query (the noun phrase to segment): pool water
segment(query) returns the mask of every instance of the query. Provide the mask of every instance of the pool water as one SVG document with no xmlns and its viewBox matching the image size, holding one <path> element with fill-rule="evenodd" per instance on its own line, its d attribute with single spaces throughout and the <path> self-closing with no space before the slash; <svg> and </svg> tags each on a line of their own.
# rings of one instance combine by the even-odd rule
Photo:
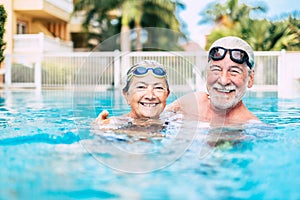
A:
<svg viewBox="0 0 300 200">
<path fill-rule="evenodd" d="M 300 99 L 278 99 L 275 93 L 248 93 L 245 99 L 246 106 L 267 125 L 246 125 L 243 129 L 221 131 L 242 134 L 244 139 L 233 143 L 224 143 L 211 147 L 200 136 L 210 134 L 211 130 L 204 126 L 190 131 L 189 139 L 182 139 L 172 144 L 172 138 L 155 139 L 149 142 L 129 142 L 122 135 L 109 137 L 104 141 L 90 132 L 90 125 L 93 120 L 102 109 L 107 109 L 114 115 L 125 113 L 128 109 L 123 100 L 121 95 L 112 91 L 103 92 L 57 91 L 0 91 L 0 199 L 300 199 L 300 155 Z M 140 149 L 151 152 L 145 155 L 141 153 L 133 154 Z M 152 148 L 157 148 L 160 154 L 151 153 Z M 115 153 L 126 149 L 127 154 Z M 177 151 L 182 144 L 185 148 Z M 131 156 L 126 155 L 132 150 Z M 167 150 L 161 151 L 159 147 Z"/>
</svg>

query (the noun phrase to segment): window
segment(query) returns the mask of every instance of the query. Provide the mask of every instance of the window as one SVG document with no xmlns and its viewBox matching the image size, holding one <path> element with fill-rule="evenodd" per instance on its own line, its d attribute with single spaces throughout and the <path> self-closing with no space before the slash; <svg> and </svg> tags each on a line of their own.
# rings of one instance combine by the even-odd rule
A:
<svg viewBox="0 0 300 200">
<path fill-rule="evenodd" d="M 26 22 L 22 21 L 17 21 L 17 34 L 26 34 L 28 30 L 27 31 L 28 27 L 28 26 Z"/>
</svg>

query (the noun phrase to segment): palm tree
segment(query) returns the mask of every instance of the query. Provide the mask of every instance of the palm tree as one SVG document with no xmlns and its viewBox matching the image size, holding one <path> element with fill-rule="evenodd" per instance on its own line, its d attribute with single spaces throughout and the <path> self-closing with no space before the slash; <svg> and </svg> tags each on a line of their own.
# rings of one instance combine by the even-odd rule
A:
<svg viewBox="0 0 300 200">
<path fill-rule="evenodd" d="M 207 5 L 209 9 L 200 13 L 204 17 L 200 23 L 215 22 L 215 27 L 207 37 L 206 50 L 211 45 L 213 41 L 222 37 L 232 35 L 240 37 L 246 41 L 252 46 L 254 50 L 261 51 L 286 49 L 287 50 L 300 50 L 300 21 L 296 19 L 296 14 L 293 18 L 290 14 L 287 20 L 271 22 L 265 19 L 264 20 L 252 19 L 250 17 L 250 12 L 255 11 L 265 12 L 266 10 L 265 6 L 249 6 L 245 4 L 239 4 L 237 0 L 229 0 L 224 4 Z"/>
<path fill-rule="evenodd" d="M 87 39 L 87 43 L 89 43 L 89 40 L 93 39 L 97 41 L 97 43 L 104 40 L 109 37 L 118 33 L 118 28 L 110 22 L 117 17 L 111 11 L 121 6 L 124 0 L 75 0 L 74 9 L 73 15 L 84 15 L 84 20 L 82 26 L 84 31 L 83 35 L 86 35 Z M 89 46 L 94 47 L 96 44 Z"/>
<path fill-rule="evenodd" d="M 237 36 L 245 40 L 251 45 L 254 50 L 259 51 L 278 51 L 283 49 L 290 50 L 300 50 L 300 20 L 295 19 L 290 17 L 289 19 L 281 21 L 273 22 L 266 20 L 256 20 L 249 19 L 242 22 L 238 23 L 232 28 L 225 27 L 215 28 L 207 37 L 207 48 L 211 45 L 213 41 L 222 37 L 232 35 Z"/>
<path fill-rule="evenodd" d="M 200 24 L 212 22 L 219 26 L 224 26 L 230 28 L 232 28 L 235 24 L 240 22 L 246 19 L 246 20 L 249 19 L 249 16 L 252 11 L 259 12 L 265 12 L 267 7 L 262 4 L 257 6 L 250 6 L 243 3 L 244 4 L 239 4 L 239 0 L 228 0 L 225 4 L 217 3 L 218 4 L 212 3 L 208 4 L 208 6 L 199 14 L 202 16 L 202 20 L 199 22 Z"/>
<path fill-rule="evenodd" d="M 143 8 L 142 1 L 130 0 L 126 0 L 122 5 L 122 11 L 121 36 L 121 51 L 130 51 L 130 38 L 129 40 L 130 34 L 130 22 L 132 22 L 133 20 L 136 30 L 137 37 L 136 48 L 137 50 L 141 50 L 142 48 L 140 41 L 141 27 L 142 11 L 143 13 L 142 6 Z"/>
<path fill-rule="evenodd" d="M 98 23 L 101 30 L 101 36 L 104 33 L 108 33 L 109 31 L 104 32 L 103 27 L 108 27 L 114 30 L 110 36 L 114 35 L 116 30 L 121 31 L 121 42 L 120 46 L 122 51 L 129 51 L 131 48 L 129 36 L 130 36 L 130 28 L 135 28 L 136 33 L 135 46 L 136 50 L 142 50 L 142 44 L 140 39 L 141 35 L 141 27 L 159 27 L 168 28 L 180 32 L 180 24 L 175 14 L 176 6 L 185 6 L 178 1 L 166 0 L 112 0 L 108 1 L 102 0 L 78 0 L 75 4 L 75 11 L 85 10 L 87 14 L 85 19 L 84 28 L 90 26 L 91 22 L 95 21 Z M 119 26 L 115 26 L 115 30 L 109 23 L 112 17 L 107 14 L 114 10 L 121 10 L 121 16 L 116 16 L 121 23 L 119 23 Z M 109 37 L 109 35 L 105 35 L 105 37 Z M 103 26 L 104 22 L 107 25 Z"/>
<path fill-rule="evenodd" d="M 241 5 L 238 0 L 227 0 L 224 4 L 218 3 L 217 4 L 213 3 L 209 4 L 200 14 L 202 16 L 202 20 L 199 22 L 200 24 L 209 23 L 214 23 L 215 25 L 210 35 L 207 36 L 206 49 L 216 40 L 222 37 L 232 35 L 240 37 L 244 39 L 249 35 L 248 28 L 250 28 L 249 24 L 253 23 L 250 18 L 250 12 L 265 12 L 266 8 L 263 4 L 256 6 L 249 6 L 243 3 Z"/>
<path fill-rule="evenodd" d="M 286 34 L 283 34 L 287 36 L 282 40 L 282 48 L 293 51 L 299 51 L 300 49 L 300 20 L 295 17 L 291 17 L 293 16 L 291 14 L 286 21 L 282 22 L 283 24 L 287 24 L 287 27 L 284 33 Z M 281 26 L 281 24 L 277 25 L 280 26 Z"/>
</svg>

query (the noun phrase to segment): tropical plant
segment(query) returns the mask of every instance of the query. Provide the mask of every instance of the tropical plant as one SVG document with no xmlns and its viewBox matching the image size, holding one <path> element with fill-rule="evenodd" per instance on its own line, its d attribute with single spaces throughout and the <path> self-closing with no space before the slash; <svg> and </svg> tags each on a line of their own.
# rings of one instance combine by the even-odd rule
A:
<svg viewBox="0 0 300 200">
<path fill-rule="evenodd" d="M 247 41 L 247 38 L 252 36 L 249 35 L 253 29 L 249 29 L 253 26 L 250 25 L 257 24 L 254 20 L 250 19 L 250 12 L 265 12 L 266 8 L 263 4 L 256 6 L 249 6 L 243 3 L 241 5 L 238 0 L 228 0 L 223 4 L 219 3 L 215 4 L 209 4 L 206 9 L 199 14 L 203 16 L 203 18 L 199 23 L 209 23 L 214 22 L 215 26 L 211 32 L 207 37 L 206 50 L 216 40 L 222 37 L 231 35 L 241 37 Z"/>
<path fill-rule="evenodd" d="M 218 3 L 213 2 L 207 5 L 207 7 L 199 14 L 202 16 L 202 20 L 198 23 L 203 24 L 212 22 L 220 26 L 223 26 L 231 28 L 237 23 L 241 22 L 241 21 L 249 19 L 250 13 L 253 12 L 266 12 L 267 8 L 263 3 L 258 4 L 260 5 L 255 6 L 251 6 L 247 5 L 244 3 L 240 4 L 238 0 L 227 0 L 224 4 Z"/>
<path fill-rule="evenodd" d="M 253 20 L 249 19 L 244 23 L 240 23 L 236 24 L 233 28 L 217 28 L 213 29 L 211 33 L 207 37 L 207 48 L 217 39 L 222 37 L 231 35 L 240 37 L 246 41 L 251 45 L 254 50 L 259 51 L 278 51 L 284 49 L 292 51 L 300 50 L 300 34 L 299 21 L 293 18 L 289 18 L 288 20 L 273 22 L 266 20 Z"/>
<path fill-rule="evenodd" d="M 3 39 L 3 36 L 5 32 L 5 24 L 7 17 L 7 15 L 3 5 L 0 5 L 0 64 L 4 59 L 4 55 L 3 55 L 5 48 L 6 43 Z"/>
<path fill-rule="evenodd" d="M 293 16 L 291 14 L 286 21 L 282 23 L 287 23 L 288 25 L 288 27 L 286 31 L 285 32 L 287 36 L 282 42 L 282 48 L 292 51 L 299 51 L 300 49 L 300 20 L 295 17 L 291 17 Z M 277 25 L 280 26 L 280 25 L 281 24 Z"/>
<path fill-rule="evenodd" d="M 245 4 L 238 4 L 238 0 L 229 0 L 224 5 L 220 4 L 210 5 L 210 9 L 202 12 L 206 17 L 200 23 L 209 22 L 214 20 L 215 26 L 211 32 L 207 37 L 206 49 L 216 40 L 222 37 L 231 35 L 240 37 L 246 41 L 252 46 L 254 50 L 261 51 L 279 50 L 283 49 L 290 50 L 300 50 L 300 35 L 299 31 L 300 25 L 300 21 L 296 19 L 296 17 L 289 16 L 287 20 L 271 22 L 265 19 L 261 20 L 257 19 L 250 19 L 250 11 L 264 11 L 266 10 L 264 6 L 248 6 Z"/>
<path fill-rule="evenodd" d="M 75 4 L 75 13 L 79 11 L 86 11 L 86 17 L 83 25 L 86 30 L 94 23 L 98 24 L 99 33 L 94 35 L 98 35 L 98 41 L 101 42 L 109 37 L 121 32 L 121 37 L 120 46 L 122 51 L 127 51 L 133 48 L 136 50 L 142 50 L 141 35 L 141 27 L 157 27 L 166 28 L 180 32 L 180 24 L 175 14 L 176 6 L 183 7 L 184 5 L 178 1 L 166 0 L 125 0 L 110 0 L 112 1 L 104 0 L 100 1 L 94 0 L 78 0 Z M 135 47 L 131 47 L 130 34 L 130 29 L 134 27 L 136 32 L 135 43 L 134 41 Z M 112 20 L 117 23 L 111 24 Z"/>
<path fill-rule="evenodd" d="M 86 36 L 87 40 L 86 41 L 88 47 L 92 48 L 100 42 L 104 41 L 107 38 L 118 33 L 119 27 L 112 22 L 112 20 L 118 20 L 118 15 L 111 11 L 115 10 L 117 14 L 117 8 L 119 8 L 124 0 L 75 0 L 74 9 L 73 15 L 84 15 L 84 20 L 82 26 L 84 31 L 82 34 Z M 90 41 L 97 41 L 91 44 Z"/>
</svg>

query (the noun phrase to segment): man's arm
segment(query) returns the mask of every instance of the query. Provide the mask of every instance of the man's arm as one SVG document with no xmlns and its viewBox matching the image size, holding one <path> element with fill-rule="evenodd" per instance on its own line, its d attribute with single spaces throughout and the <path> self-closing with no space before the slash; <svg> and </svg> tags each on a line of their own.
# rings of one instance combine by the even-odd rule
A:
<svg viewBox="0 0 300 200">
<path fill-rule="evenodd" d="M 181 109 L 180 102 L 179 104 L 178 100 L 176 100 L 170 104 L 166 106 L 165 111 L 174 112 L 180 111 Z"/>
</svg>

